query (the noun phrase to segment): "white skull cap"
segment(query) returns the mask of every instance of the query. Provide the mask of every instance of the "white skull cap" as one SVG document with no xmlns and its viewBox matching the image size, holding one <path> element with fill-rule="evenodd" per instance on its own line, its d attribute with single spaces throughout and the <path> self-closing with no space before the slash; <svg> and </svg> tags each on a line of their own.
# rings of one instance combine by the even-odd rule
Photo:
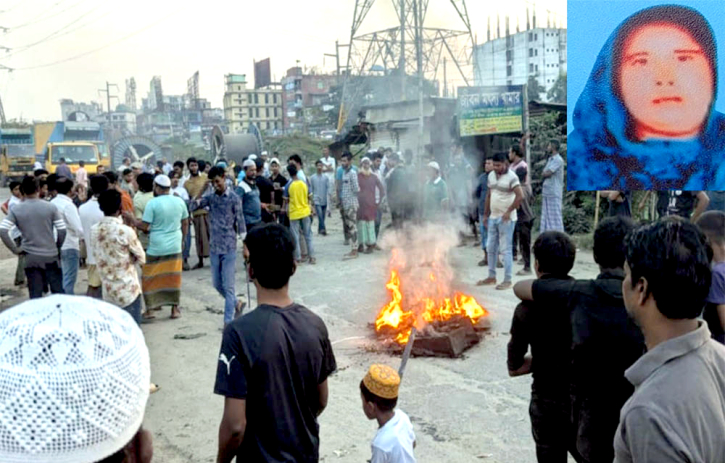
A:
<svg viewBox="0 0 725 463">
<path fill-rule="evenodd" d="M 141 426 L 149 393 L 150 375 L 149 355 L 142 332 L 129 313 L 101 300 L 80 296 L 55 295 L 28 301 L 0 313 L 0 462 L 7 463 L 89 463 L 100 461 L 117 452 L 130 442 Z"/>
</svg>

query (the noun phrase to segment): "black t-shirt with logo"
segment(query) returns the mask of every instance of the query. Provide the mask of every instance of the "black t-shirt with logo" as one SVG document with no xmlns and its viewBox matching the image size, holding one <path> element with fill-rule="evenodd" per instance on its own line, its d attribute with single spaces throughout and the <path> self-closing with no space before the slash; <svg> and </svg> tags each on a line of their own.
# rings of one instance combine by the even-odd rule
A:
<svg viewBox="0 0 725 463">
<path fill-rule="evenodd" d="M 672 191 L 662 191 L 658 192 L 657 211 L 660 217 L 664 217 L 670 215 L 676 215 L 684 218 L 689 219 L 695 207 L 698 192 L 694 191 L 670 190 Z"/>
<path fill-rule="evenodd" d="M 322 319 L 301 305 L 293 304 L 285 308 L 263 305 L 229 324 L 224 331 L 214 392 L 228 398 L 245 399 L 247 423 L 243 442 L 238 451 L 239 461 L 292 462 L 318 462 L 319 428 L 317 421 L 319 406 L 318 386 L 336 369 L 336 363 L 326 327 Z"/>
</svg>

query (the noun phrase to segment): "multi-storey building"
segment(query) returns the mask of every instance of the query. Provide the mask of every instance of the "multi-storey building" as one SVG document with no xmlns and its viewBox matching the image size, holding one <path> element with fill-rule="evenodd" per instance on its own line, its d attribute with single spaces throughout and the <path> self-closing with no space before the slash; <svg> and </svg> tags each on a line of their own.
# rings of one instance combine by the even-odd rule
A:
<svg viewBox="0 0 725 463">
<path fill-rule="evenodd" d="M 284 114 L 284 124 L 285 130 L 295 132 L 299 131 L 312 132 L 327 129 L 326 118 L 322 118 L 315 114 L 316 110 L 320 110 L 324 103 L 329 99 L 330 91 L 338 82 L 338 77 L 333 75 L 303 74 L 302 68 L 294 67 L 287 70 L 286 77 L 282 79 Z"/>
<path fill-rule="evenodd" d="M 522 85 L 527 83 L 531 76 L 536 77 L 538 83 L 548 91 L 553 87 L 560 75 L 566 73 L 567 59 L 566 45 L 567 41 L 567 29 L 549 28 L 535 28 L 491 40 L 476 47 L 474 54 L 475 72 L 475 86 Z M 546 102 L 546 91 L 533 98 Z"/>
<path fill-rule="evenodd" d="M 225 90 L 223 103 L 224 109 L 224 117 L 227 122 L 230 133 L 246 132 L 250 124 L 254 124 L 264 133 L 271 133 L 283 130 L 283 115 L 282 92 L 279 88 L 269 87 L 254 89 L 248 89 L 245 74 L 226 74 L 225 79 Z"/>
</svg>

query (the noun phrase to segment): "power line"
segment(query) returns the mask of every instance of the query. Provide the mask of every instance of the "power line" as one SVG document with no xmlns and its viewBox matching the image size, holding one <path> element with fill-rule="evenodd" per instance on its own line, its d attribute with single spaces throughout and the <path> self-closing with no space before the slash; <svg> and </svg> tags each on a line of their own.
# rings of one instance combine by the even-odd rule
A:
<svg viewBox="0 0 725 463">
<path fill-rule="evenodd" d="M 46 15 L 48 13 L 54 9 L 56 6 L 68 0 L 59 0 L 47 10 L 44 11 L 27 22 L 11 27 L 7 27 L 7 32 L 4 34 L 6 35 L 10 34 L 17 30 L 27 26 L 33 25 L 46 20 L 54 17 L 72 9 L 88 0 L 81 0 L 71 5 L 60 11 Z"/>
<path fill-rule="evenodd" d="M 157 25 L 187 8 L 189 6 L 185 6 L 177 10 L 142 28 L 118 39 L 95 49 L 67 58 L 53 62 L 43 64 L 34 66 L 19 68 L 15 68 L 15 70 L 29 70 L 48 67 L 78 59 L 89 55 L 107 48 L 126 40 L 147 30 Z"/>
<path fill-rule="evenodd" d="M 4 56 L 3 58 L 8 58 L 12 56 L 23 52 L 33 47 L 54 39 L 67 35 L 92 23 L 106 16 L 111 13 L 111 10 L 98 17 L 69 30 L 63 32 L 64 30 L 77 23 L 82 19 L 99 9 L 103 5 L 99 5 L 86 12 L 64 26 L 39 40 L 28 44 L 16 47 L 11 47 L 12 52 Z"/>
<path fill-rule="evenodd" d="M 14 5 L 9 8 L 0 11 L 0 14 L 11 12 L 19 6 L 25 4 L 27 0 L 25 1 L 20 1 Z"/>
</svg>

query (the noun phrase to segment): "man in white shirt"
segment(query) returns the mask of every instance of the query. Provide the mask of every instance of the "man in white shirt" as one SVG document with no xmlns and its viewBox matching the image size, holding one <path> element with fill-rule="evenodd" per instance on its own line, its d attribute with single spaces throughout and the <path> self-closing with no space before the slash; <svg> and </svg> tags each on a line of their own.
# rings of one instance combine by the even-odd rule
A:
<svg viewBox="0 0 725 463">
<path fill-rule="evenodd" d="M 63 284 L 63 289 L 65 294 L 73 295 L 78 273 L 80 254 L 80 240 L 84 232 L 77 207 L 68 195 L 73 187 L 73 181 L 65 177 L 59 177 L 55 182 L 57 194 L 51 203 L 55 205 L 59 211 L 66 225 L 67 232 L 66 237 L 61 248 L 61 264 Z"/>
<path fill-rule="evenodd" d="M 493 171 L 489 173 L 488 182 L 488 189 L 483 220 L 488 232 L 488 240 L 487 247 L 489 256 L 493 256 L 489 261 L 489 277 L 476 283 L 480 285 L 496 285 L 496 268 L 500 245 L 504 260 L 504 282 L 495 287 L 498 291 L 512 287 L 512 274 L 513 260 L 512 256 L 513 234 L 517 218 L 517 210 L 523 198 L 523 193 L 518 176 L 508 168 L 508 153 L 498 152 L 493 157 Z"/>
<path fill-rule="evenodd" d="M 6 215 L 12 210 L 14 206 L 22 202 L 22 194 L 20 191 L 20 182 L 15 181 L 11 181 L 9 185 L 11 196 L 7 203 L 7 207 L 3 204 L 2 212 Z M 25 256 L 21 254 L 18 257 L 14 285 L 19 286 L 25 285 L 26 279 L 24 271 L 25 265 Z M 16 244 L 19 248 L 21 245 L 21 238 L 22 236 L 17 226 L 13 226 L 10 231 L 10 237 Z"/>
<path fill-rule="evenodd" d="M 330 156 L 330 151 L 328 147 L 323 148 L 323 156 L 320 160 L 323 165 L 323 172 L 329 181 L 328 198 L 328 217 L 331 216 L 332 205 L 335 205 L 334 196 L 336 189 L 334 187 L 335 183 L 336 161 L 334 157 Z"/>
<path fill-rule="evenodd" d="M 83 230 L 83 235 L 87 250 L 88 278 L 88 285 L 87 296 L 98 298 L 102 298 L 102 283 L 100 275 L 96 266 L 96 262 L 91 235 L 92 228 L 104 218 L 104 214 L 100 208 L 98 201 L 100 194 L 108 189 L 109 185 L 107 177 L 100 175 L 95 175 L 90 178 L 90 187 L 95 195 L 79 208 L 79 214 Z"/>
</svg>

